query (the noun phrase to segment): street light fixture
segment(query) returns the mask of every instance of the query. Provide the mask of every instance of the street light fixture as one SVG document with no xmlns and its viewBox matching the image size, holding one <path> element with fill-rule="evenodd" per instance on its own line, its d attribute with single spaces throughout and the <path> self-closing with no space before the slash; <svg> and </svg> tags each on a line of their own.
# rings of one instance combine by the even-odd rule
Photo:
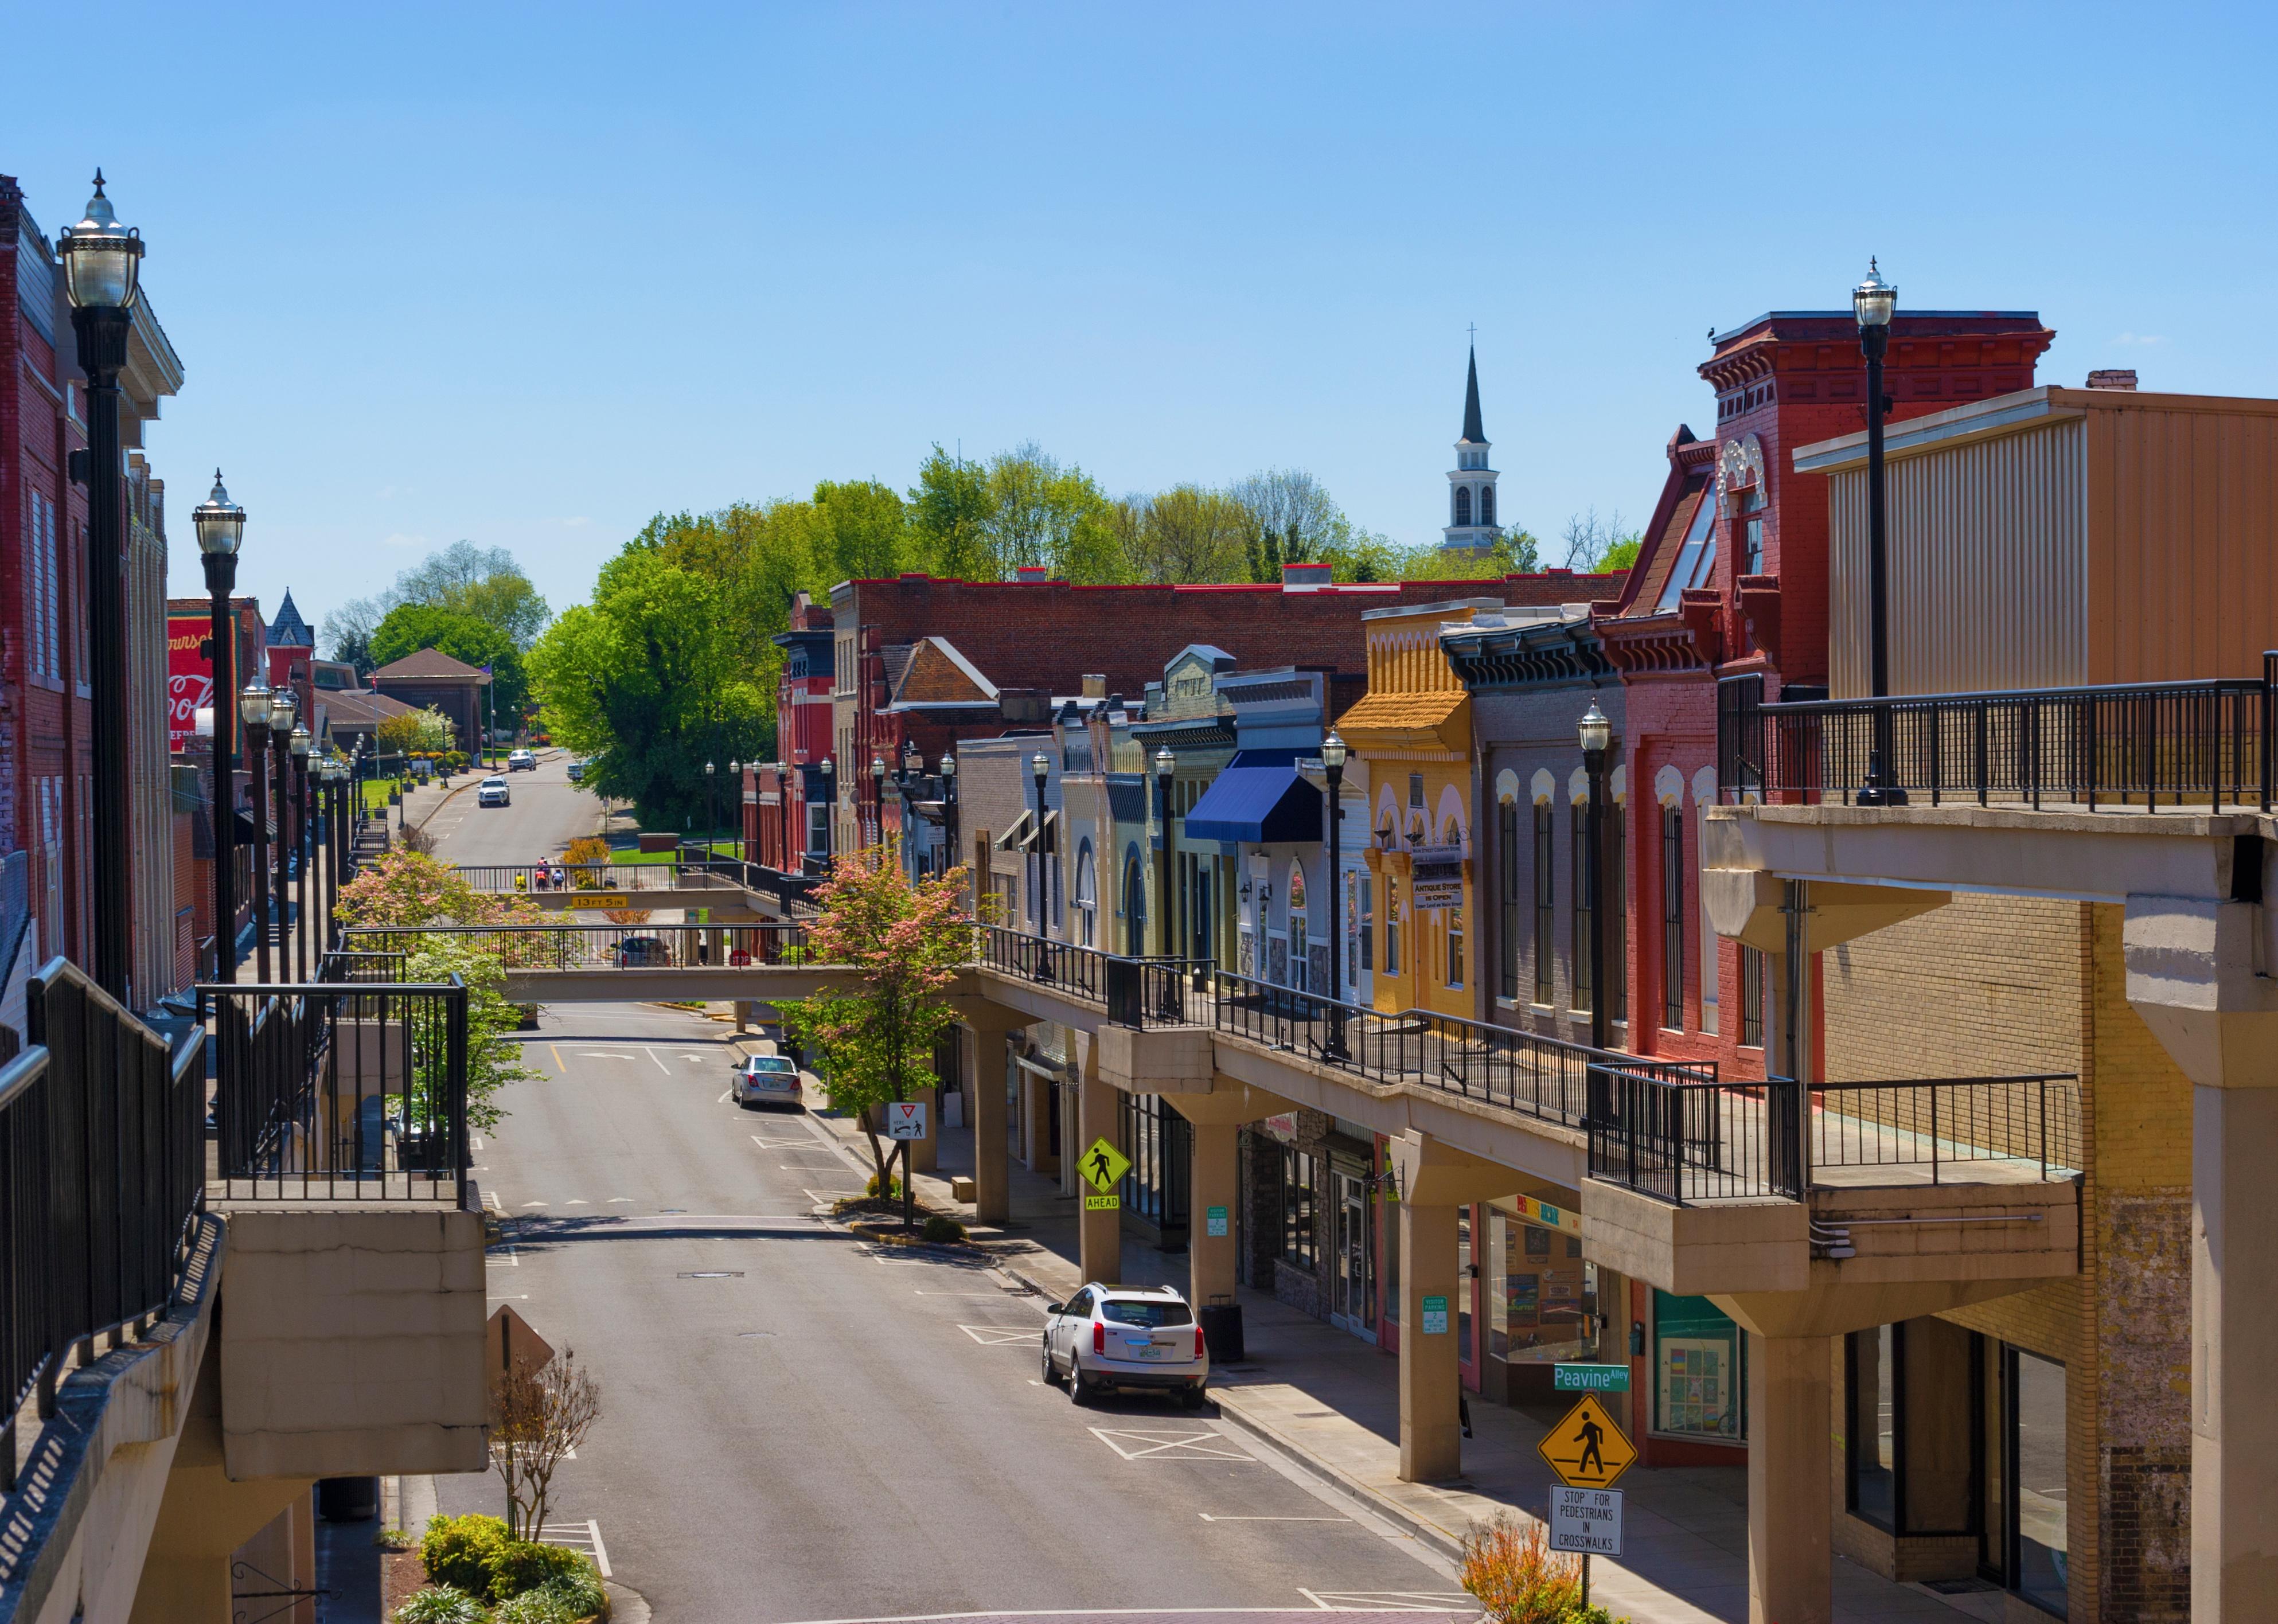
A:
<svg viewBox="0 0 2278 1624">
<path fill-rule="evenodd" d="M 957 759 L 953 751 L 945 751 L 940 759 L 939 771 L 943 782 L 944 829 L 947 850 L 947 868 L 954 868 L 959 862 L 958 817 L 958 801 L 956 790 Z"/>
<path fill-rule="evenodd" d="M 832 758 L 827 755 L 818 763 L 824 784 L 826 809 L 824 863 L 827 873 L 834 854 L 836 829 L 836 806 L 835 766 Z"/>
<path fill-rule="evenodd" d="M 1045 787 L 1050 766 L 1049 758 L 1039 750 L 1031 759 L 1029 765 L 1036 792 L 1036 827 L 1032 837 L 1036 860 L 1036 880 L 1031 892 L 1031 904 L 1035 911 L 1037 937 L 1041 940 L 1046 934 L 1046 891 L 1049 887 L 1049 875 L 1046 866 L 1044 833 L 1045 813 Z M 1038 962 L 1038 974 L 1043 974 L 1043 961 L 1041 954 Z"/>
<path fill-rule="evenodd" d="M 742 773 L 745 764 L 737 759 L 731 759 L 728 765 L 733 834 L 731 840 L 737 860 L 741 861 L 745 856 L 744 837 L 743 787 Z"/>
<path fill-rule="evenodd" d="M 1602 826 L 1607 760 L 1612 733 L 1610 721 L 1601 713 L 1594 698 L 1577 727 L 1587 778 L 1586 858 L 1590 926 L 1587 953 L 1591 980 L 1591 1041 L 1593 1048 L 1603 1052 L 1609 1046 L 1610 1002 L 1607 987 L 1604 958 L 1605 919 L 1602 863 Z"/>
<path fill-rule="evenodd" d="M 309 869 L 313 855 L 310 838 L 308 759 L 312 740 L 306 726 L 296 723 L 288 736 L 287 744 L 291 759 L 294 803 L 294 880 L 295 910 L 294 951 L 298 979 L 304 982 L 309 980 L 309 936 L 310 926 Z"/>
<path fill-rule="evenodd" d="M 872 844 L 883 843 L 883 820 L 884 783 L 888 769 L 883 756 L 875 754 L 870 767 L 873 788 Z"/>
<path fill-rule="evenodd" d="M 1342 995 L 1342 955 L 1341 813 L 1342 782 L 1349 748 L 1333 729 L 1323 741 L 1319 752 L 1329 789 L 1327 807 L 1330 975 L 1327 1033 L 1323 1053 L 1326 1060 L 1349 1060 Z"/>
<path fill-rule="evenodd" d="M 271 850 L 275 868 L 273 887 L 277 919 L 277 967 L 280 979 L 291 979 L 291 963 L 287 934 L 290 922 L 287 917 L 294 833 L 291 824 L 290 765 L 290 738 L 297 708 L 296 696 L 289 684 L 271 686 L 270 690 L 269 737 L 271 760 L 264 766 L 272 776 L 271 792 L 274 799 L 276 834 Z"/>
<path fill-rule="evenodd" d="M 1171 795 L 1176 759 L 1168 744 L 1161 745 L 1152 761 L 1158 787 L 1158 814 L 1162 835 L 1162 855 L 1157 869 L 1159 910 L 1158 941 L 1163 957 L 1171 957 L 1173 835 Z"/>
<path fill-rule="evenodd" d="M 230 499 L 218 468 L 214 485 L 206 501 L 193 510 L 192 517 L 210 596 L 210 664 L 212 675 L 212 858 L 217 980 L 230 980 L 235 965 L 233 766 L 236 751 L 234 628 L 230 605 L 246 516 L 245 509 Z"/>
<path fill-rule="evenodd" d="M 118 377 L 126 365 L 143 247 L 137 230 L 118 225 L 98 169 L 84 219 L 63 231 L 59 242 L 80 367 L 88 380 L 85 396 L 88 455 L 87 588 L 94 820 L 95 980 L 111 997 L 126 1002 L 131 920 L 128 808 L 130 788 L 123 557 L 126 538 Z"/>
<path fill-rule="evenodd" d="M 1887 608 L 1884 418 L 1890 404 L 1884 395 L 1883 368 L 1898 289 L 1883 278 L 1872 256 L 1869 273 L 1853 292 L 1853 302 L 1867 369 L 1869 454 L 1868 469 L 1870 685 L 1872 698 L 1884 701 L 1888 698 Z M 1907 797 L 1896 781 L 1892 720 L 1888 705 L 1875 706 L 1867 782 L 1856 793 L 1856 803 L 1864 805 L 1903 805 Z"/>
<path fill-rule="evenodd" d="M 255 934 L 256 978 L 264 986 L 272 983 L 269 927 L 271 901 L 267 846 L 269 761 L 267 745 L 272 699 L 267 684 L 257 674 L 240 694 L 240 716 L 246 728 L 245 755 L 252 799 L 251 904 Z"/>
</svg>

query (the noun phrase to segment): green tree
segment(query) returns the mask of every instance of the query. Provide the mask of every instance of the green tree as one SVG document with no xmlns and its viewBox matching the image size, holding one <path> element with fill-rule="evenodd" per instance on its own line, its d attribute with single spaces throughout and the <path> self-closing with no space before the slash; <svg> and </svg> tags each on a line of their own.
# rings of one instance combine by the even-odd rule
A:
<svg viewBox="0 0 2278 1624">
<path fill-rule="evenodd" d="M 585 788 L 633 803 L 645 826 L 666 829 L 699 817 L 705 803 L 702 766 L 707 759 L 756 759 L 772 746 L 773 690 L 760 688 L 747 647 L 756 631 L 722 612 L 732 584 L 714 573 L 682 567 L 662 546 L 638 540 L 603 568 L 592 603 L 568 610 L 551 625 L 531 653 L 531 677 L 547 726 L 560 743 L 589 759 Z"/>
<path fill-rule="evenodd" d="M 815 486 L 813 500 L 816 515 L 815 560 L 833 584 L 841 581 L 888 578 L 901 572 L 908 557 L 908 513 L 900 496 L 875 480 L 842 483 L 822 482 Z"/>
<path fill-rule="evenodd" d="M 1242 507 L 1223 492 L 1185 483 L 1158 493 L 1147 501 L 1135 542 L 1134 573 L 1141 581 L 1180 584 L 1241 580 L 1246 574 L 1242 541 L 1249 520 Z"/>
<path fill-rule="evenodd" d="M 953 458 L 936 443 L 920 469 L 918 484 L 908 492 L 910 521 L 923 569 L 939 577 L 974 580 L 998 580 L 990 528 L 997 507 L 984 467 Z"/>
<path fill-rule="evenodd" d="M 500 726 L 511 727 L 519 721 L 531 694 L 522 654 L 507 632 L 463 611 L 407 602 L 391 610 L 372 631 L 370 654 L 379 667 L 430 647 L 473 667 L 492 668 L 492 712 Z"/>
<path fill-rule="evenodd" d="M 880 1192 L 890 1187 L 887 1152 L 876 1132 L 876 1114 L 884 1104 L 910 1100 L 939 1082 L 931 1066 L 936 1043 L 958 1020 L 948 995 L 960 968 L 973 957 L 973 919 L 961 902 L 967 871 L 961 867 L 913 884 L 905 873 L 897 842 L 891 841 L 840 855 L 831 879 L 817 894 L 822 911 L 807 929 L 810 962 L 855 967 L 861 975 L 857 987 L 776 1004 L 784 1028 L 822 1063 L 833 1107 L 861 1121 L 868 1138 Z"/>
</svg>

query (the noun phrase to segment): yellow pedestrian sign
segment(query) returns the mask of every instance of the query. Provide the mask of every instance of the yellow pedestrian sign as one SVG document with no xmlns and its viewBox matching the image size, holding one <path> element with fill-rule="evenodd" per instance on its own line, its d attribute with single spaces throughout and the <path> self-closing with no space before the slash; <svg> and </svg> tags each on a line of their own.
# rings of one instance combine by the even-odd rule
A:
<svg viewBox="0 0 2278 1624">
<path fill-rule="evenodd" d="M 1635 1449 L 1609 1413 L 1594 1395 L 1586 1395 L 1538 1445 L 1538 1452 L 1567 1486 L 1580 1489 L 1605 1489 L 1611 1485 L 1637 1459 Z"/>
<path fill-rule="evenodd" d="M 1096 1140 L 1081 1158 L 1080 1170 L 1082 1175 L 1103 1195 L 1112 1193 L 1132 1164 L 1128 1157 L 1103 1137 Z"/>
</svg>

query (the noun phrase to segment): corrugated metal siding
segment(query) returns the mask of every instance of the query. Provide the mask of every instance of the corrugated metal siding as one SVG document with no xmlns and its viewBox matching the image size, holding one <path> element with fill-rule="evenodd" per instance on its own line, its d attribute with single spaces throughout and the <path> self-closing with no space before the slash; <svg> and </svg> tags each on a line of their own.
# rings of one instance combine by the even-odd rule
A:
<svg viewBox="0 0 2278 1624">
<path fill-rule="evenodd" d="M 2259 675 L 2262 652 L 2278 642 L 2278 418 L 2267 414 L 2142 408 L 2091 411 L 2088 433 L 2091 574 L 2086 583 L 2093 682 L 2114 682 Z"/>
<path fill-rule="evenodd" d="M 1892 461 L 1888 466 L 1890 679 L 1893 693 L 1962 692 L 2071 685 L 2091 679 L 2087 507 L 2083 423 L 2073 419 Z M 1865 470 L 1861 467 L 1831 477 L 1831 693 L 1837 698 L 1864 696 L 1869 690 Z"/>
</svg>

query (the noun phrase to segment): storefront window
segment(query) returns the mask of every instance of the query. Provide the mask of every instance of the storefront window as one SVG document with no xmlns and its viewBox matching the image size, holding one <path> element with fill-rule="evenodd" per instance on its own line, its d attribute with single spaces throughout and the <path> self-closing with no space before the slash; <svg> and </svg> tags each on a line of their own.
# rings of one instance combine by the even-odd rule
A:
<svg viewBox="0 0 2278 1624">
<path fill-rule="evenodd" d="M 2061 1618 L 2066 1615 L 2068 1576 L 2067 1436 L 2067 1374 L 2063 1364 L 2018 1350 L 2011 1350 L 2011 1434 L 2014 1589 L 2022 1596 Z"/>
<path fill-rule="evenodd" d="M 1548 1363 L 1593 1359 L 1597 1348 L 1597 1273 L 1595 1264 L 1583 1260 L 1581 1239 L 1497 1210 L 1491 1214 L 1487 1303 L 1489 1351 L 1512 1363 Z"/>
<path fill-rule="evenodd" d="M 1900 1327 L 1887 1324 L 1846 1337 L 1847 1393 L 1848 1507 L 1855 1513 L 1882 1528 L 1894 1529 L 1897 1424 L 1896 1413 Z"/>
<path fill-rule="evenodd" d="M 1400 1323 L 1401 1259 L 1401 1238 L 1404 1208 L 1387 1189 L 1380 1215 L 1382 1317 L 1395 1327 Z"/>
<path fill-rule="evenodd" d="M 1474 1294 L 1472 1290 L 1474 1251 L 1474 1207 L 1468 1204 L 1457 1207 L 1457 1282 L 1456 1292 L 1458 1360 L 1464 1364 L 1476 1364 L 1477 1350 L 1474 1339 L 1476 1326 L 1472 1308 Z"/>
<path fill-rule="evenodd" d="M 1310 1272 L 1316 1267 L 1316 1216 L 1318 1163 L 1312 1155 L 1285 1147 L 1281 1153 L 1282 1229 L 1282 1261 Z"/>
<path fill-rule="evenodd" d="M 1743 1407 L 1744 1376 L 1739 1328 L 1705 1298 L 1676 1296 L 1655 1290 L 1655 1430 L 1661 1432 L 1737 1442 L 1745 1437 Z"/>
</svg>

